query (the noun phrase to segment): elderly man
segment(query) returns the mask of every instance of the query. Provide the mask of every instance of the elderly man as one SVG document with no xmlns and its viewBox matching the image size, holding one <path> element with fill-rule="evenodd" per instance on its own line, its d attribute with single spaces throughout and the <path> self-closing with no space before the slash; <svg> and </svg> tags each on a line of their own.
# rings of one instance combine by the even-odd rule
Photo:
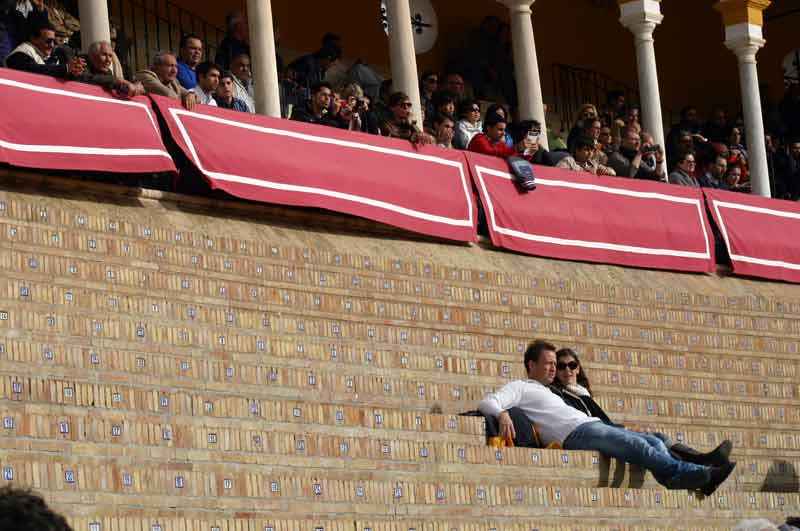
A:
<svg viewBox="0 0 800 531">
<path fill-rule="evenodd" d="M 252 75 L 251 68 L 251 61 L 249 55 L 245 54 L 239 54 L 232 59 L 231 64 L 231 72 L 234 85 L 234 96 L 238 99 L 244 102 L 247 107 L 247 112 L 251 113 L 255 113 L 255 106 Z"/>
<path fill-rule="evenodd" d="M 249 34 L 248 22 L 245 16 L 240 12 L 235 12 L 230 14 L 226 17 L 227 33 L 225 37 L 220 43 L 216 53 L 215 62 L 224 71 L 230 70 L 233 57 L 242 54 L 250 55 Z"/>
<path fill-rule="evenodd" d="M 197 84 L 197 78 L 196 69 L 202 60 L 203 52 L 203 44 L 200 38 L 195 35 L 192 34 L 182 37 L 180 44 L 177 79 L 183 87 L 190 90 L 195 88 Z"/>
<path fill-rule="evenodd" d="M 556 347 L 545 341 L 537 341 L 528 346 L 523 359 L 528 379 L 511 382 L 494 393 L 490 393 L 480 402 L 479 409 L 484 415 L 498 418 L 502 438 L 514 440 L 515 436 L 514 424 L 508 412 L 513 407 L 519 408 L 538 430 L 543 444 L 558 443 L 566 450 L 585 450 L 596 451 L 625 462 L 634 464 L 651 471 L 657 481 L 669 489 L 700 490 L 709 497 L 727 478 L 733 470 L 735 463 L 720 467 L 708 467 L 678 460 L 672 457 L 663 443 L 646 438 L 639 433 L 603 423 L 599 418 L 591 417 L 567 404 L 548 387 L 554 380 L 556 373 Z"/>
<path fill-rule="evenodd" d="M 151 69 L 140 70 L 136 75 L 137 81 L 141 82 L 148 94 L 155 94 L 175 99 L 180 99 L 185 107 L 190 110 L 193 109 L 197 101 L 195 93 L 188 90 L 181 86 L 177 79 L 177 57 L 171 52 L 160 51 L 154 57 Z"/>
<path fill-rule="evenodd" d="M 119 97 L 133 97 L 143 95 L 145 91 L 141 83 L 130 83 L 123 78 L 120 72 L 114 72 L 114 52 L 110 43 L 106 41 L 99 41 L 90 44 L 86 58 L 87 68 L 78 80 L 90 84 L 98 85 L 112 91 Z"/>
<path fill-rule="evenodd" d="M 62 64 L 48 62 L 56 46 L 55 29 L 49 22 L 42 22 L 32 26 L 28 40 L 16 47 L 6 59 L 6 65 L 10 68 L 60 78 L 76 78 L 82 75 L 86 67 L 85 59 L 75 57 Z"/>
</svg>

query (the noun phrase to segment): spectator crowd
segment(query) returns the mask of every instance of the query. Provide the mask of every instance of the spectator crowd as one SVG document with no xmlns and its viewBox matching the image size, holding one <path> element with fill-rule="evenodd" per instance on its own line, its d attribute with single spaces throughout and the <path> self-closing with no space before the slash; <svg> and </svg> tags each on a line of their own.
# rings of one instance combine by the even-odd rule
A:
<svg viewBox="0 0 800 531">
<path fill-rule="evenodd" d="M 534 120 L 512 120 L 516 99 L 508 26 L 495 18 L 487 17 L 476 31 L 462 59 L 442 75 L 428 70 L 420 76 L 421 109 L 415 110 L 409 96 L 391 89 L 391 80 L 384 80 L 360 60 L 348 68 L 343 63 L 342 37 L 329 32 L 322 37 L 319 49 L 288 64 L 278 55 L 282 116 L 297 121 L 408 140 L 419 145 L 431 144 L 506 158 L 519 157 L 532 163 L 596 175 L 669 182 L 677 185 L 750 192 L 749 153 L 741 117 L 730 118 L 724 109 L 716 109 L 708 121 L 700 121 L 697 109 L 689 105 L 680 112 L 680 120 L 668 133 L 665 146 L 657 145 L 651 133 L 642 129 L 638 107 L 627 100 L 622 92 L 611 92 L 601 107 L 589 102 L 582 106 L 565 139 Z M 156 94 L 180 100 L 187 109 L 205 104 L 247 113 L 256 112 L 247 20 L 238 12 L 227 17 L 228 33 L 218 47 L 214 62 L 204 60 L 204 42 L 198 35 L 183 35 L 177 52 L 161 51 L 155 54 L 151 65 L 127 79 L 112 42 L 91 42 L 87 54 L 78 54 L 66 44 L 60 46 L 43 0 L 0 0 L 0 61 L 10 68 L 102 86 L 118 97 Z M 770 188 L 774 197 L 800 200 L 800 86 L 792 85 L 780 107 L 764 102 Z M 551 152 L 542 146 L 546 134 Z"/>
</svg>

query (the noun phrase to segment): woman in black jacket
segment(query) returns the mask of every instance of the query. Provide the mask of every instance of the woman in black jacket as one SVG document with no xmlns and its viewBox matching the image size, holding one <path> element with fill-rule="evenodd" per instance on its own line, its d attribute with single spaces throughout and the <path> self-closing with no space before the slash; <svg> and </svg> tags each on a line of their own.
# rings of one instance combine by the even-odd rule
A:
<svg viewBox="0 0 800 531">
<path fill-rule="evenodd" d="M 604 424 L 621 426 L 612 422 L 608 416 L 592 397 L 591 385 L 578 356 L 573 350 L 566 348 L 556 351 L 557 365 L 556 377 L 552 385 L 553 391 L 560 396 L 569 405 L 593 417 L 599 418 Z M 724 441 L 714 450 L 705 454 L 681 443 L 675 443 L 665 435 L 660 433 L 645 434 L 650 435 L 662 441 L 674 457 L 681 460 L 697 464 L 711 466 L 721 466 L 729 462 L 729 456 L 732 446 L 730 441 Z"/>
</svg>

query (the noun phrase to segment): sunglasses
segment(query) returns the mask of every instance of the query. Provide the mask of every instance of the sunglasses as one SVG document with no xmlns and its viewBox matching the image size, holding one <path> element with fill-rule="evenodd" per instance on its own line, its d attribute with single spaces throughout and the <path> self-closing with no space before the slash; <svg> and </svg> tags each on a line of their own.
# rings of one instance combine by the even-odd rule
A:
<svg viewBox="0 0 800 531">
<path fill-rule="evenodd" d="M 57 40 L 54 38 L 50 38 L 45 40 L 44 42 L 48 45 L 53 45 L 53 46 L 57 44 Z"/>
<path fill-rule="evenodd" d="M 579 366 L 580 366 L 578 362 L 573 360 L 573 361 L 567 363 L 563 362 L 558 362 L 557 365 L 557 369 L 560 370 L 564 370 L 568 368 L 571 370 L 575 370 L 579 368 Z"/>
<path fill-rule="evenodd" d="M 404 102 L 406 103 L 401 103 L 400 106 L 401 107 L 405 109 L 409 109 L 412 108 L 412 103 L 408 102 Z"/>
</svg>

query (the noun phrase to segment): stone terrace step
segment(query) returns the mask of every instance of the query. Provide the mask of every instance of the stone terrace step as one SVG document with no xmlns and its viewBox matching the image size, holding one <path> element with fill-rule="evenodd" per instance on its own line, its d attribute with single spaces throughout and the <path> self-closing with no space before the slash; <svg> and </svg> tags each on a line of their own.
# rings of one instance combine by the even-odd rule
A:
<svg viewBox="0 0 800 531">
<path fill-rule="evenodd" d="M 719 295 L 705 279 L 687 275 L 630 271 L 627 284 L 614 277 L 617 269 L 595 266 L 597 274 L 590 279 L 547 274 L 569 268 L 569 264 L 559 263 L 536 272 L 540 277 L 516 274 L 516 269 L 493 268 L 471 269 L 449 265 L 449 256 L 437 253 L 438 263 L 432 260 L 420 262 L 336 251 L 324 241 L 312 246 L 283 231 L 270 233 L 263 225 L 257 225 L 259 218 L 269 219 L 269 209 L 262 206 L 251 208 L 236 204 L 216 203 L 149 191 L 136 191 L 86 183 L 76 186 L 75 182 L 37 184 L 32 194 L 18 189 L 27 182 L 23 179 L 12 185 L 12 191 L 0 192 L 0 215 L 12 221 L 24 221 L 47 226 L 89 230 L 147 242 L 159 242 L 165 245 L 253 257 L 273 258 L 296 263 L 311 262 L 315 264 L 388 273 L 401 273 L 416 277 L 459 280 L 482 285 L 545 290 L 562 297 L 573 295 L 593 296 L 604 301 L 616 299 L 624 303 L 635 301 L 649 306 L 653 303 L 728 309 L 738 314 L 745 312 L 800 313 L 800 302 L 784 290 L 761 284 L 758 297 L 737 286 L 728 285 L 729 294 Z M 182 202 L 184 215 L 179 218 L 163 207 L 171 202 Z M 120 204 L 119 196 L 141 194 L 136 206 Z M 241 238 L 217 237 L 209 227 L 229 229 L 221 232 L 240 235 Z M 663 283 L 638 282 L 639 274 L 646 277 L 657 276 Z M 48 184 L 56 191 L 56 199 L 40 195 Z M 418 251 L 428 249 L 428 244 L 415 242 L 407 246 Z M 364 238 L 358 238 L 352 248 L 359 251 L 364 247 Z M 84 188 L 94 194 L 93 201 L 86 201 L 86 192 L 77 188 Z M 160 219 L 168 228 L 153 226 Z M 230 216 L 223 221 L 219 217 L 221 212 Z M 404 247 L 404 242 L 394 242 L 395 247 Z M 607 284 L 598 281 L 607 274 Z M 510 259 L 509 255 L 500 255 L 501 259 Z M 190 216 L 194 218 L 192 223 L 185 222 Z M 149 207 L 143 212 L 141 202 Z M 407 255 L 424 255 L 423 251 Z M 195 202 L 206 206 L 194 207 Z M 350 239 L 345 232 L 342 239 Z M 745 280 L 741 288 L 749 285 Z M 247 208 L 246 216 L 240 213 Z"/>
<path fill-rule="evenodd" d="M 261 283 L 239 281 L 213 277 L 203 272 L 175 273 L 153 270 L 154 264 L 140 263 L 140 267 L 130 267 L 130 258 L 117 263 L 86 258 L 13 251 L 4 267 L 18 273 L 37 273 L 47 279 L 58 276 L 69 280 L 69 284 L 91 282 L 115 285 L 115 289 L 134 288 L 139 293 L 147 293 L 150 289 L 160 297 L 171 292 L 177 297 L 200 304 L 216 300 L 225 305 L 245 303 L 255 305 L 267 303 L 290 310 L 302 309 L 321 316 L 346 316 L 343 320 L 386 319 L 394 318 L 386 308 L 397 307 L 412 328 L 425 328 L 426 322 L 435 322 L 440 330 L 480 332 L 489 340 L 492 336 L 523 335 L 523 342 L 531 333 L 577 337 L 590 337 L 597 341 L 625 341 L 641 344 L 661 343 L 675 347 L 704 348 L 711 350 L 746 351 L 757 349 L 764 352 L 795 356 L 798 352 L 798 343 L 776 335 L 769 336 L 762 330 L 755 330 L 748 336 L 746 331 L 738 330 L 734 333 L 707 333 L 706 329 L 685 332 L 670 324 L 666 331 L 662 327 L 622 324 L 608 324 L 603 320 L 595 322 L 582 317 L 569 319 L 505 312 L 480 312 L 432 306 L 424 307 L 417 304 L 382 303 L 345 294 L 337 294 L 319 290 L 316 295 L 303 290 L 262 287 Z M 513 351 L 514 343 L 501 346 L 504 351 Z M 436 294 L 440 298 L 447 298 L 447 294 Z M 498 348 L 503 339 L 497 338 Z"/>
<path fill-rule="evenodd" d="M 404 380 L 399 375 L 394 379 L 377 376 L 363 376 L 334 371 L 311 372 L 306 369 L 292 370 L 265 363 L 237 367 L 223 358 L 219 361 L 205 361 L 188 358 L 181 360 L 167 360 L 165 378 L 155 386 L 155 392 L 166 387 L 190 392 L 195 390 L 255 399 L 330 400 L 339 403 L 361 403 L 375 407 L 399 408 L 414 411 L 427 411 L 434 402 L 442 405 L 448 413 L 457 413 L 474 408 L 485 392 L 497 386 L 470 386 Z M 774 405 L 754 404 L 745 402 L 688 398 L 684 399 L 666 398 L 657 394 L 637 396 L 628 391 L 619 393 L 618 398 L 599 395 L 598 402 L 611 414 L 639 422 L 658 417 L 667 425 L 677 423 L 688 425 L 713 423 L 718 427 L 751 427 L 755 424 L 765 431 L 780 430 L 794 436 L 799 411 L 789 403 Z M 56 352 L 51 345 L 38 352 L 27 350 L 6 356 L 21 362 L 7 365 L 10 378 L 40 374 L 43 368 L 57 378 L 94 383 L 95 379 L 80 372 L 59 370 L 54 365 Z M 144 354 L 125 351 L 116 361 L 134 374 L 118 372 L 114 379 L 145 387 L 154 386 L 146 370 L 148 361 Z M 195 375 L 205 363 L 206 377 Z M 50 318 L 53 314 L 49 313 L 40 319 Z"/>
<path fill-rule="evenodd" d="M 336 271 L 323 271 L 308 264 L 282 263 L 261 264 L 219 253 L 201 255 L 169 252 L 162 246 L 149 242 L 122 242 L 115 236 L 100 237 L 83 231 L 55 233 L 48 227 L 13 227 L 0 223 L 0 242 L 4 237 L 18 249 L 41 253 L 42 246 L 76 258 L 95 260 L 101 256 L 106 264 L 119 266 L 133 262 L 141 265 L 157 264 L 160 271 L 217 278 L 239 283 L 268 282 L 292 292 L 301 289 L 317 294 L 323 292 L 331 299 L 341 296 L 369 299 L 390 295 L 394 303 L 380 317 L 402 318 L 416 310 L 420 313 L 451 313 L 450 324 L 470 324 L 469 320 L 483 315 L 482 323 L 492 323 L 495 312 L 506 328 L 513 325 L 519 316 L 557 316 L 565 318 L 624 324 L 636 324 L 658 322 L 673 329 L 704 329 L 709 327 L 757 336 L 773 334 L 797 334 L 800 330 L 800 322 L 789 315 L 759 317 L 643 305 L 630 301 L 626 304 L 613 304 L 603 301 L 567 299 L 562 295 L 540 295 L 536 289 L 517 292 L 496 292 L 451 282 L 447 279 L 431 280 L 416 284 L 400 276 L 368 272 L 354 275 Z M 436 308 L 435 303 L 442 304 L 443 309 Z M 460 308 L 472 309 L 468 313 Z"/>
<path fill-rule="evenodd" d="M 0 445 L 4 450 L 22 452 L 56 452 L 63 455 L 131 459 L 161 459 L 170 462 L 244 464 L 294 467 L 298 469 L 373 471 L 372 477 L 398 478 L 411 474 L 434 475 L 442 481 L 479 476 L 513 482 L 522 477 L 548 482 L 553 481 L 562 486 L 598 487 L 659 488 L 650 475 L 602 457 L 598 453 L 516 448 L 497 449 L 479 443 L 465 444 L 451 441 L 449 434 L 417 434 L 415 439 L 389 439 L 366 430 L 362 433 L 321 432 L 302 426 L 284 426 L 279 429 L 267 429 L 259 421 L 238 421 L 234 423 L 225 420 L 185 418 L 158 419 L 151 416 L 122 417 L 117 413 L 75 411 L 69 408 L 49 408 L 9 404 L 0 406 L 0 414 L 6 426 Z M 737 447 L 732 458 L 738 461 L 737 469 L 726 484 L 725 490 L 750 491 L 770 490 L 789 492 L 796 490 L 800 456 L 792 460 L 781 460 L 774 457 L 748 457 Z"/>
<path fill-rule="evenodd" d="M 88 505 L 93 494 L 119 507 L 150 499 L 151 509 L 162 510 L 177 506 L 184 510 L 252 512 L 254 500 L 260 507 L 282 509 L 300 503 L 310 506 L 306 513 L 335 514 L 364 512 L 387 517 L 398 512 L 433 516 L 453 515 L 459 510 L 475 515 L 533 517 L 560 506 L 579 514 L 616 515 L 622 519 L 635 518 L 637 510 L 649 518 L 668 517 L 671 511 L 702 509 L 720 511 L 716 518 L 725 518 L 727 510 L 752 510 L 791 511 L 800 501 L 799 494 L 767 493 L 748 493 L 721 491 L 706 499 L 684 491 L 567 487 L 551 484 L 533 485 L 523 477 L 515 481 L 491 481 L 484 478 L 443 482 L 431 481 L 417 475 L 412 479 L 401 478 L 384 480 L 361 476 L 349 477 L 341 472 L 305 471 L 268 467 L 180 463 L 168 464 L 158 461 L 126 460 L 123 465 L 104 458 L 84 458 L 11 455 L 3 463 L 5 472 L 16 474 L 15 480 L 30 485 L 45 493 L 59 493 L 65 501 L 78 494 Z M 216 499 L 213 507 L 208 507 L 208 499 Z"/>
<path fill-rule="evenodd" d="M 430 516 L 415 508 L 393 506 L 379 506 L 380 513 L 393 516 L 377 516 L 355 506 L 351 517 L 336 515 L 313 516 L 319 506 L 306 504 L 308 511 L 299 517 L 271 504 L 243 514 L 220 510 L 213 512 L 189 509 L 153 511 L 136 506 L 110 506 L 117 497 L 95 496 L 87 497 L 96 503 L 87 507 L 87 501 L 73 502 L 59 500 L 63 492 L 53 494 L 53 505 L 59 512 L 70 515 L 75 529 L 91 529 L 90 523 L 102 523 L 102 529 L 112 529 L 120 531 L 152 531 L 154 526 L 162 531 L 223 531 L 431 531 L 576 531 L 729 531 L 742 517 L 775 517 L 776 512 L 762 509 L 727 510 L 716 507 L 706 510 L 660 512 L 652 517 L 642 512 L 637 515 L 635 510 L 616 511 L 612 510 L 574 511 L 558 506 L 549 506 L 534 517 L 519 517 L 512 513 L 495 515 L 479 508 L 469 511 L 463 508 Z"/>
</svg>

